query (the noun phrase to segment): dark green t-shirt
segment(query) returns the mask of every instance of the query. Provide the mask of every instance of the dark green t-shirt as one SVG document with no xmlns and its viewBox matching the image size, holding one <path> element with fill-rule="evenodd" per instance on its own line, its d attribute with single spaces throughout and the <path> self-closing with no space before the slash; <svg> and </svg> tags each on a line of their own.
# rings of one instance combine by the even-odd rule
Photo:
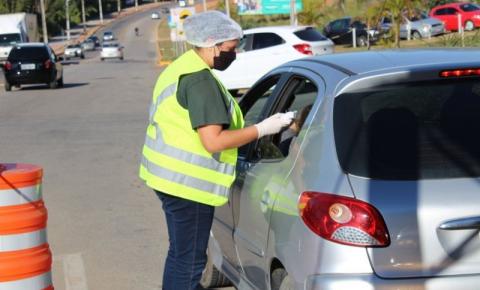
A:
<svg viewBox="0 0 480 290">
<path fill-rule="evenodd" d="M 177 100 L 181 106 L 189 111 L 192 128 L 196 129 L 202 126 L 215 124 L 224 126 L 222 128 L 228 128 L 230 124 L 230 117 L 228 111 L 228 105 L 226 101 L 227 98 L 223 95 L 218 83 L 212 74 L 207 69 L 183 76 L 180 79 L 177 95 Z"/>
</svg>

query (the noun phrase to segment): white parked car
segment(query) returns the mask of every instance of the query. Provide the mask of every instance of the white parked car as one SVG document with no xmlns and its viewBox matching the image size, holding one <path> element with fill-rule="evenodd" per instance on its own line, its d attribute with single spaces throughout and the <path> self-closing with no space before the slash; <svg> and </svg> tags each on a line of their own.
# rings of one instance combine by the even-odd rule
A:
<svg viewBox="0 0 480 290">
<path fill-rule="evenodd" d="M 113 58 L 117 58 L 121 60 L 123 60 L 124 59 L 123 48 L 119 43 L 114 42 L 110 42 L 108 43 L 103 43 L 101 53 L 100 57 L 102 62 L 104 59 Z"/>
<path fill-rule="evenodd" d="M 64 56 L 67 61 L 69 58 L 76 57 L 85 58 L 84 52 L 84 48 L 79 44 L 72 44 L 74 45 L 69 45 L 65 48 L 64 52 Z"/>
<path fill-rule="evenodd" d="M 249 29 L 244 31 L 244 36 L 239 44 L 237 48 L 237 59 L 224 71 L 214 71 L 226 87 L 230 90 L 234 90 L 250 88 L 258 79 L 272 69 L 286 62 L 308 56 L 334 53 L 334 45 L 332 41 L 324 36 L 314 28 L 309 26 L 274 26 Z"/>
<path fill-rule="evenodd" d="M 160 19 L 160 14 L 157 12 L 152 12 L 151 17 L 151 19 Z"/>
</svg>

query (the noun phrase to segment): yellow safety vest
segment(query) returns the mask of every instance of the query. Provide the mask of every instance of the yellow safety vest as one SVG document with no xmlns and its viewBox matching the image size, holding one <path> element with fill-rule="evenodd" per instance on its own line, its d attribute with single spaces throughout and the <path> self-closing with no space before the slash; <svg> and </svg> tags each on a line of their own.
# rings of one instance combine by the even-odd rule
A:
<svg viewBox="0 0 480 290">
<path fill-rule="evenodd" d="M 192 129 L 188 110 L 184 109 L 178 102 L 176 94 L 180 78 L 183 75 L 207 69 L 211 72 L 211 70 L 195 51 L 189 50 L 167 67 L 158 79 L 154 90 L 146 136 L 140 170 L 140 178 L 144 180 L 149 187 L 162 192 L 190 200 L 214 206 L 220 206 L 227 202 L 231 184 L 235 178 L 235 167 L 237 159 L 237 148 L 229 149 L 213 155 L 206 150 L 202 144 L 196 130 Z M 237 103 L 220 81 L 215 77 L 221 89 L 229 104 L 229 112 L 231 116 L 230 130 L 244 128 L 243 116 Z"/>
</svg>

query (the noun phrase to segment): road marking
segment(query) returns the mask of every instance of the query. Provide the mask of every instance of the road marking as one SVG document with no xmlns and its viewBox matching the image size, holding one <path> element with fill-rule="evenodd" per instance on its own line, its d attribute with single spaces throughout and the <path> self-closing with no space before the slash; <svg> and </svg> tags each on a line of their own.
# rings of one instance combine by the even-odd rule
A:
<svg viewBox="0 0 480 290">
<path fill-rule="evenodd" d="M 64 255 L 62 257 L 64 269 L 65 282 L 66 286 L 66 290 L 88 290 L 86 277 L 85 272 L 84 265 L 81 253 L 72 254 Z"/>
</svg>

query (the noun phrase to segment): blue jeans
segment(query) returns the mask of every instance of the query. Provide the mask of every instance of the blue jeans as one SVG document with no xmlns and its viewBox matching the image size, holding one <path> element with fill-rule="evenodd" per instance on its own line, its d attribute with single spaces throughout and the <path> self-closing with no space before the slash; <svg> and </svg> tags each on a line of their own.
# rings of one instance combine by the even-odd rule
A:
<svg viewBox="0 0 480 290">
<path fill-rule="evenodd" d="M 214 212 L 214 207 L 163 193 L 155 190 L 155 192 L 162 202 L 162 207 L 165 213 L 170 244 L 164 268 L 163 279 L 163 290 L 194 290 L 203 289 L 199 284 L 207 259 L 206 253 Z"/>
</svg>

